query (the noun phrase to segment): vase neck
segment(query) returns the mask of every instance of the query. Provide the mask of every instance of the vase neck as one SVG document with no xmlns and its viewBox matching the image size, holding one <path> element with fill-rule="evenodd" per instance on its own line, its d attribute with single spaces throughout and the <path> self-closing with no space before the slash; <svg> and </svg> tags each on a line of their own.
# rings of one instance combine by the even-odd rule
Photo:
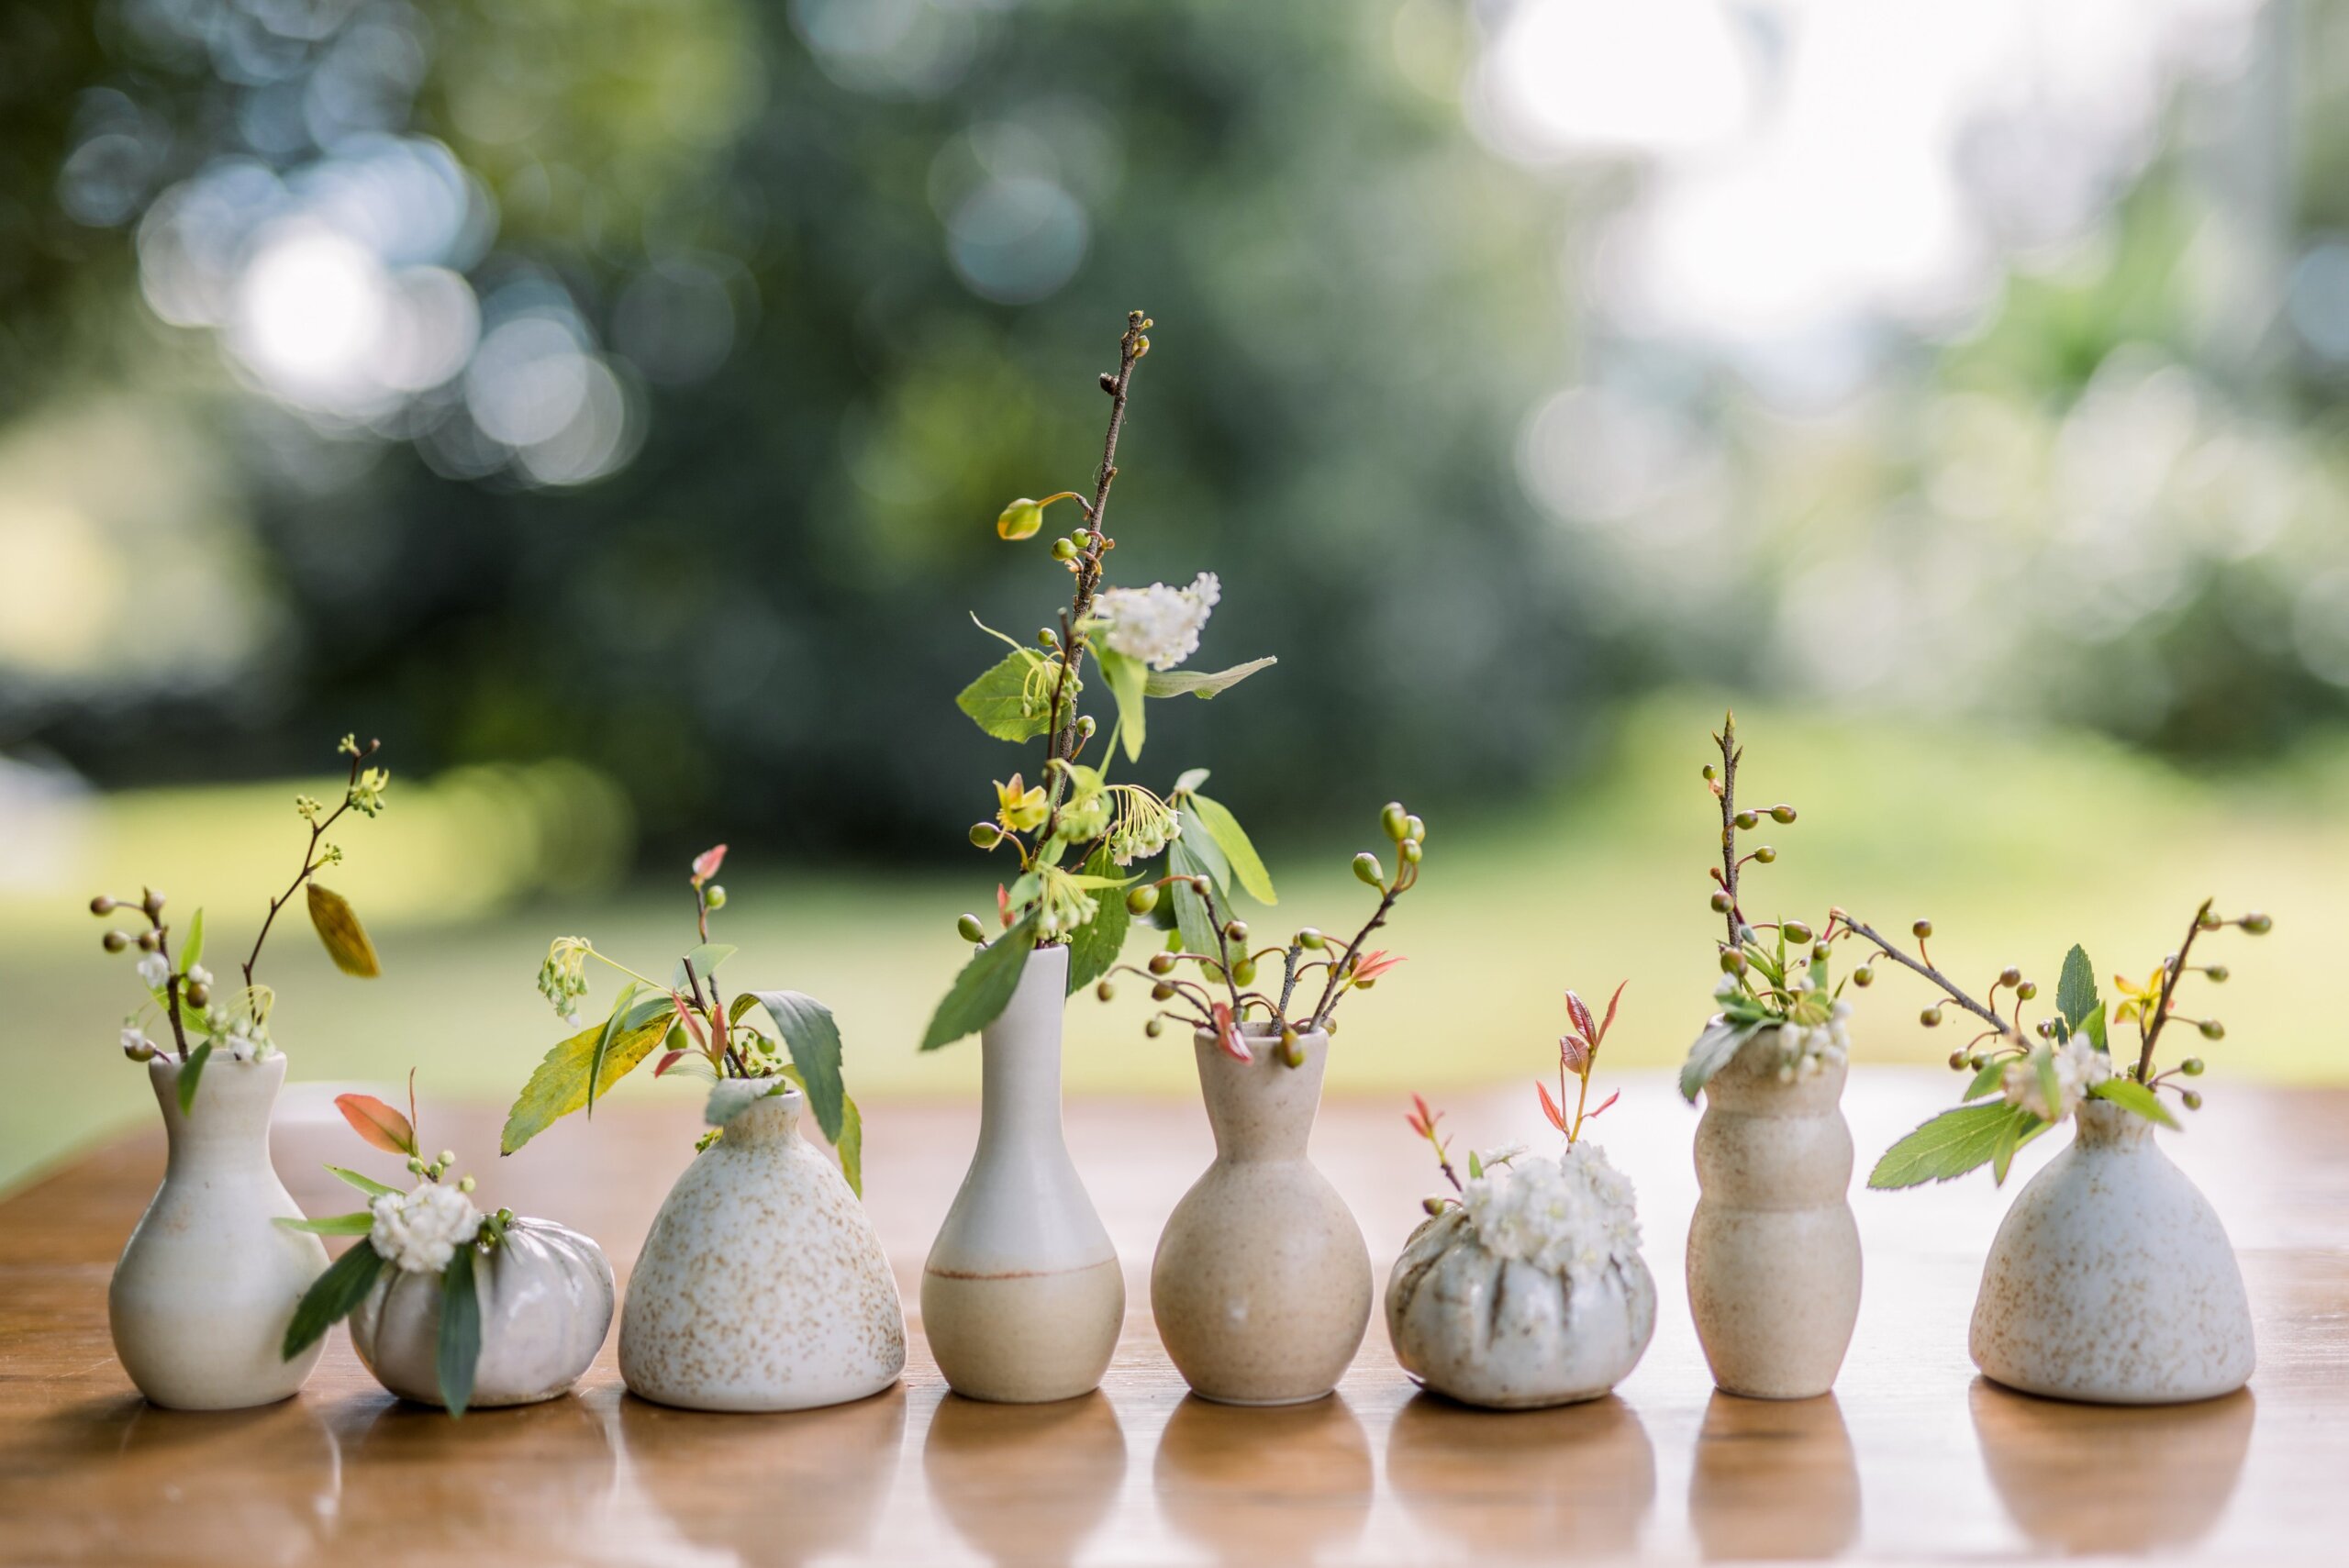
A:
<svg viewBox="0 0 2349 1568">
<path fill-rule="evenodd" d="M 285 1059 L 279 1054 L 261 1062 L 208 1061 L 201 1075 L 191 1108 L 183 1113 L 179 1098 L 183 1066 L 174 1056 L 159 1056 L 149 1062 L 149 1076 L 163 1118 L 168 1143 L 168 1172 L 270 1167 L 269 1133 L 271 1116 L 285 1073 Z"/>
<path fill-rule="evenodd" d="M 2152 1146 L 2153 1123 L 2111 1103 L 2098 1099 L 2083 1099 L 2075 1113 L 2076 1146 L 2091 1150 L 2131 1151 Z"/>
<path fill-rule="evenodd" d="M 1195 1051 L 1206 1106 L 1220 1161 L 1236 1164 L 1304 1160 L 1316 1115 L 1326 1065 L 1328 1036 L 1319 1030 L 1300 1034 L 1298 1043 L 1305 1058 L 1298 1067 L 1286 1065 L 1278 1035 L 1250 1030 L 1247 1040 L 1253 1060 L 1242 1063 L 1221 1050 L 1211 1034 L 1195 1034 Z"/>
<path fill-rule="evenodd" d="M 1036 948 L 1030 952 L 1012 997 L 1001 1014 L 982 1029 L 982 1101 L 980 1145 L 983 1150 L 997 1142 L 1062 1142 L 1062 1032 L 1069 951 L 1063 946 Z"/>
<path fill-rule="evenodd" d="M 763 1095 L 726 1123 L 724 1142 L 740 1149 L 784 1141 L 795 1136 L 806 1100 L 803 1092 L 794 1086 L 778 1095 Z M 755 1081 L 761 1089 L 771 1087 L 775 1079 Z"/>
</svg>

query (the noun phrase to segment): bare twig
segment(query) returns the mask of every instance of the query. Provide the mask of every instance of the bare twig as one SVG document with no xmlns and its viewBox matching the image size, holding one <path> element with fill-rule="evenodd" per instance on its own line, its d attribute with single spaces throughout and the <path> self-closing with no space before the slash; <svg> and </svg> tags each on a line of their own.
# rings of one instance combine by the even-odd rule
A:
<svg viewBox="0 0 2349 1568">
<path fill-rule="evenodd" d="M 1992 1007 L 1973 999 L 1931 962 L 1907 954 L 1873 929 L 1839 907 L 1831 909 L 1831 917 L 1841 921 L 1851 930 L 1873 943 L 1884 956 L 1930 980 L 1944 993 L 1948 1000 L 1987 1022 L 1998 1035 L 2028 1048 L 2028 1043 L 2016 1026 L 2012 1026 Z"/>
<path fill-rule="evenodd" d="M 2178 951 L 2165 964 L 2165 974 L 2157 1006 L 2150 1022 L 2140 1014 L 2142 1050 L 2134 1075 L 2140 1083 L 2148 1082 L 2157 1039 L 2169 1016 L 2171 1003 L 2179 980 L 2186 970 L 2188 952 L 2197 936 L 2206 928 L 2214 898 L 2206 898 L 2197 910 Z"/>
<path fill-rule="evenodd" d="M 1735 741 L 1733 709 L 1726 712 L 1723 729 L 1714 737 L 1723 758 L 1718 793 L 1721 819 L 1721 885 L 1729 899 L 1729 907 L 1725 913 L 1728 949 L 1733 952 L 1742 949 L 1746 923 L 1737 896 L 1741 862 L 1736 851 L 1735 803 L 1735 779 L 1742 751 Z"/>
<path fill-rule="evenodd" d="M 329 815 L 311 821 L 310 840 L 304 852 L 304 867 L 283 894 L 273 899 L 251 951 L 241 965 L 247 994 L 252 993 L 255 964 L 278 912 L 318 869 L 315 853 L 326 831 L 351 807 L 362 762 L 380 749 L 380 740 L 371 740 L 364 750 L 352 752 L 344 801 Z"/>
</svg>

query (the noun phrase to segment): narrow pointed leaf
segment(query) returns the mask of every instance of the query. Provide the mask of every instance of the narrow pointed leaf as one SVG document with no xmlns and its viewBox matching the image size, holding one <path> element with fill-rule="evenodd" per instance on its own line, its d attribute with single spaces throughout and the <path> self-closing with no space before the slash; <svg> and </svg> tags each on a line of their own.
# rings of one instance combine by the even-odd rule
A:
<svg viewBox="0 0 2349 1568">
<path fill-rule="evenodd" d="M 1206 901 L 1186 884 L 1178 882 L 1168 888 L 1174 902 L 1176 922 L 1186 951 L 1220 962 L 1224 953 L 1220 933 L 1208 915 Z M 1208 876 L 1212 874 L 1185 838 L 1176 838 L 1168 846 L 1168 872 L 1175 876 Z"/>
<path fill-rule="evenodd" d="M 312 881 L 306 884 L 307 908 L 313 924 L 332 961 L 344 973 L 364 978 L 378 977 L 381 973 L 378 956 L 352 906 L 340 895 Z"/>
<path fill-rule="evenodd" d="M 681 990 L 687 989 L 686 965 L 690 963 L 694 973 L 704 983 L 707 982 L 720 964 L 739 951 L 734 945 L 720 943 L 703 943 L 681 957 L 673 973 L 672 987 Z"/>
<path fill-rule="evenodd" d="M 615 1041 L 622 1036 L 626 1014 L 640 987 L 639 982 L 630 981 L 622 989 L 597 1035 L 589 1061 L 585 1083 L 585 1110 L 591 1118 L 597 1094 L 597 1083 Z"/>
<path fill-rule="evenodd" d="M 1181 671 L 1147 671 L 1143 688 L 1147 696 L 1162 698 L 1187 695 L 1208 700 L 1257 672 L 1277 663 L 1277 658 L 1267 656 L 1217 672 Z"/>
<path fill-rule="evenodd" d="M 1976 1073 L 1961 1097 L 1964 1102 L 1971 1102 L 2001 1088 L 2005 1070 L 2010 1059 L 2001 1058 L 1987 1062 Z"/>
<path fill-rule="evenodd" d="M 924 1051 L 934 1050 L 975 1032 L 1000 1015 L 1013 995 L 1036 939 L 1033 916 L 1023 918 L 993 943 L 975 953 L 963 967 L 933 1014 L 918 1048 Z"/>
<path fill-rule="evenodd" d="M 299 1301 L 282 1341 L 282 1359 L 289 1361 L 324 1336 L 332 1324 L 346 1317 L 369 1294 L 384 1264 L 369 1241 L 362 1239 L 325 1271 Z"/>
<path fill-rule="evenodd" d="M 2181 1125 L 2151 1088 L 2132 1079 L 2116 1076 L 2105 1080 L 2093 1087 L 2089 1093 L 2158 1125 L 2180 1130 Z"/>
<path fill-rule="evenodd" d="M 1119 712 L 1119 729 L 1129 762 L 1138 761 L 1144 742 L 1146 723 L 1145 695 L 1150 673 L 1142 662 L 1103 646 L 1097 650 L 1097 657 L 1104 679 L 1109 686 Z"/>
<path fill-rule="evenodd" d="M 178 971 L 184 974 L 187 973 L 200 962 L 205 943 L 204 910 L 198 907 L 190 919 L 185 940 L 178 959 Z"/>
<path fill-rule="evenodd" d="M 2078 1021 L 2077 1031 L 2087 1036 L 2099 1050 L 2109 1050 L 2107 1029 L 2106 1005 L 2099 1001 Z"/>
<path fill-rule="evenodd" d="M 373 1179 L 355 1171 L 341 1166 L 328 1165 L 325 1168 L 336 1177 L 370 1196 L 399 1195 L 399 1189 Z"/>
<path fill-rule="evenodd" d="M 211 1043 L 207 1041 L 199 1045 L 192 1051 L 188 1060 L 182 1067 L 177 1083 L 177 1097 L 183 1116 L 190 1115 L 204 1071 L 213 1051 Z"/>
<path fill-rule="evenodd" d="M 1118 962 L 1130 929 L 1131 918 L 1122 891 L 1108 886 L 1095 895 L 1096 912 L 1071 938 L 1067 992 L 1070 995 L 1100 978 Z M 1118 869 L 1106 845 L 1097 847 L 1085 863 L 1083 873 L 1091 877 L 1112 877 Z"/>
<path fill-rule="evenodd" d="M 372 1231 L 374 1218 L 371 1212 L 361 1211 L 344 1215 L 317 1218 L 278 1218 L 273 1222 L 284 1229 L 325 1236 L 366 1236 Z"/>
<path fill-rule="evenodd" d="M 1277 903 L 1277 895 L 1269 873 L 1251 840 L 1229 809 L 1218 802 L 1195 792 L 1188 797 L 1192 811 L 1228 862 L 1232 874 L 1251 897 L 1269 906 Z"/>
<path fill-rule="evenodd" d="M 439 1387 L 450 1416 L 461 1418 L 471 1403 L 481 1349 L 482 1333 L 480 1304 L 474 1272 L 476 1248 L 470 1241 L 458 1247 L 443 1273 L 437 1359 Z"/>
<path fill-rule="evenodd" d="M 371 1095 L 350 1093 L 336 1096 L 335 1106 L 353 1129 L 370 1145 L 388 1152 L 414 1156 L 420 1152 L 410 1119 L 387 1103 Z"/>
<path fill-rule="evenodd" d="M 794 991 L 763 991 L 754 993 L 781 1032 L 817 1122 L 827 1140 L 837 1144 L 842 1134 L 845 1095 L 841 1067 L 842 1044 L 836 1021 L 829 1008 L 814 998 Z"/>
<path fill-rule="evenodd" d="M 1562 1110 L 1544 1083 L 1536 1080 L 1537 1092 L 1541 1107 L 1545 1117 L 1557 1130 L 1564 1132 L 1566 1129 L 1566 1121 Z"/>
</svg>

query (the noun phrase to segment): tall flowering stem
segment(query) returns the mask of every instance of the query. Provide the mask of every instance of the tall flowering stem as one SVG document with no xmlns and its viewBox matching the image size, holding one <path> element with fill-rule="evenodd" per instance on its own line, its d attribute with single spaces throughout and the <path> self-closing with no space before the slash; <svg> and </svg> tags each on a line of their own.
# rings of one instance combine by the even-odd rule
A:
<svg viewBox="0 0 2349 1568">
<path fill-rule="evenodd" d="M 380 740 L 371 740 L 362 750 L 353 739 L 346 738 L 342 750 L 351 759 L 344 801 L 331 813 L 320 818 L 312 808 L 306 811 L 311 833 L 303 856 L 304 866 L 283 894 L 273 898 L 252 949 L 240 966 L 249 995 L 252 989 L 255 966 L 277 914 L 324 863 L 317 857 L 317 848 L 327 830 L 361 798 L 359 787 L 362 764 L 381 749 Z"/>
</svg>

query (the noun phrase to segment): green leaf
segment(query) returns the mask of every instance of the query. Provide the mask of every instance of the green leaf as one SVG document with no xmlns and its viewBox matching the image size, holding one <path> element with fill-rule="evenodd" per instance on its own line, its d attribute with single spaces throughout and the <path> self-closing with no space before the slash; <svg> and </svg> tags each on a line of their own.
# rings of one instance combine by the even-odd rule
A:
<svg viewBox="0 0 2349 1568">
<path fill-rule="evenodd" d="M 1197 863 L 1197 873 L 1209 876 L 1219 892 L 1228 900 L 1232 881 L 1231 864 L 1205 821 L 1189 801 L 1176 813 L 1182 830 L 1175 842 L 1183 844 Z"/>
<path fill-rule="evenodd" d="M 1693 1105 L 1705 1084 L 1731 1061 L 1754 1033 L 1775 1020 L 1739 1021 L 1721 1015 L 1711 1020 L 1692 1045 L 1682 1069 L 1679 1081 L 1684 1098 Z"/>
<path fill-rule="evenodd" d="M 1144 689 L 1149 697 L 1165 697 L 1188 695 L 1208 700 L 1255 673 L 1277 662 L 1277 658 L 1269 656 L 1213 673 L 1182 670 L 1148 673 Z"/>
<path fill-rule="evenodd" d="M 1138 761 L 1145 737 L 1145 694 L 1150 673 L 1142 662 L 1103 646 L 1097 652 L 1103 676 L 1116 701 L 1119 717 L 1119 731 L 1129 761 Z"/>
<path fill-rule="evenodd" d="M 2099 1050 L 2109 1050 L 2107 1035 L 2106 1005 L 2099 1001 L 2077 1022 L 2078 1032 L 2086 1034 Z"/>
<path fill-rule="evenodd" d="M 2088 1092 L 2093 1095 L 2110 1102 L 2158 1125 L 2174 1129 L 2181 1129 L 2181 1125 L 2151 1088 L 2132 1079 L 2113 1076 L 2097 1084 Z"/>
<path fill-rule="evenodd" d="M 753 992 L 774 1022 L 787 1048 L 817 1121 L 827 1140 L 837 1144 L 842 1134 L 845 1095 L 842 1073 L 842 1045 L 835 1018 L 828 1007 L 815 998 L 794 991 Z"/>
<path fill-rule="evenodd" d="M 325 1236 L 362 1236 L 371 1233 L 374 1218 L 371 1212 L 361 1211 L 353 1213 L 322 1218 L 276 1218 L 272 1222 L 284 1229 Z"/>
<path fill-rule="evenodd" d="M 2005 1070 L 2010 1059 L 1999 1058 L 1989 1061 L 1977 1073 L 1962 1097 L 1964 1102 L 1971 1102 L 2001 1087 Z"/>
<path fill-rule="evenodd" d="M 621 990 L 597 1037 L 590 1060 L 586 1080 L 585 1108 L 591 1118 L 597 1092 L 597 1081 L 614 1041 L 622 1033 L 626 1011 L 640 988 L 638 982 L 630 981 Z"/>
<path fill-rule="evenodd" d="M 862 1151 L 863 1131 L 861 1112 L 852 1098 L 842 1095 L 842 1131 L 833 1142 L 841 1163 L 843 1173 L 853 1192 L 862 1197 Z"/>
<path fill-rule="evenodd" d="M 1277 904 L 1277 895 L 1268 872 L 1244 830 L 1226 806 L 1193 790 L 1188 802 L 1217 847 L 1222 851 L 1243 889 L 1259 903 L 1269 906 Z"/>
<path fill-rule="evenodd" d="M 1468 1155 L 1469 1174 L 1472 1179 L 1481 1178 L 1485 1174 L 1481 1160 L 1476 1151 L 1471 1150 Z"/>
<path fill-rule="evenodd" d="M 673 973 L 672 988 L 691 993 L 686 975 L 686 964 L 691 963 L 695 974 L 707 982 L 718 966 L 739 951 L 734 945 L 719 943 L 703 943 L 681 957 Z"/>
<path fill-rule="evenodd" d="M 1965 1106 L 1943 1113 L 1920 1126 L 1887 1150 L 1869 1175 L 1867 1185 L 1873 1189 L 1894 1189 L 1954 1179 L 1991 1162 L 2010 1129 L 2020 1131 L 2020 1123 L 2035 1119 L 2021 1107 L 2002 1102 Z"/>
<path fill-rule="evenodd" d="M 282 1345 L 282 1359 L 289 1361 L 324 1336 L 332 1324 L 345 1318 L 369 1294 L 384 1264 L 369 1241 L 361 1240 L 324 1272 L 301 1298 L 288 1325 Z"/>
<path fill-rule="evenodd" d="M 2082 945 L 2075 944 L 2065 958 L 2059 979 L 2056 998 L 2057 1010 L 2070 1029 L 2079 1030 L 2091 1009 L 2099 1006 L 2099 995 L 2092 964 Z"/>
<path fill-rule="evenodd" d="M 2018 1120 L 2010 1118 L 2000 1125 L 1990 1162 L 1993 1171 L 1994 1185 L 2002 1186 L 2010 1167 L 2013 1155 L 2020 1145 L 2021 1128 Z"/>
<path fill-rule="evenodd" d="M 2032 1060 L 2041 1090 L 2042 1103 L 2053 1112 L 2058 1110 L 2062 1105 L 2061 1086 L 2055 1068 L 2053 1048 L 2043 1045 L 2033 1051 Z"/>
<path fill-rule="evenodd" d="M 328 1164 L 326 1169 L 331 1173 L 350 1185 L 372 1196 L 400 1195 L 400 1189 L 377 1181 L 353 1170 Z"/>
<path fill-rule="evenodd" d="M 744 1015 L 759 1003 L 755 993 L 744 992 L 738 994 L 729 1005 L 728 1015 L 729 1024 L 740 1023 Z"/>
<path fill-rule="evenodd" d="M 476 1248 L 469 1241 L 458 1247 L 442 1273 L 442 1296 L 438 1340 L 437 1371 L 441 1397 L 451 1418 L 462 1417 L 472 1399 L 482 1342 L 481 1312 L 474 1271 Z"/>
<path fill-rule="evenodd" d="M 975 1032 L 1000 1015 L 1011 998 L 1037 937 L 1032 915 L 1021 920 L 990 945 L 980 950 L 964 966 L 936 1009 L 919 1045 L 921 1051 L 934 1050 Z"/>
<path fill-rule="evenodd" d="M 182 1067 L 177 1084 L 177 1095 L 183 1117 L 190 1115 L 205 1068 L 212 1053 L 212 1044 L 207 1041 L 197 1046 Z"/>
<path fill-rule="evenodd" d="M 1167 888 L 1173 901 L 1177 926 L 1186 951 L 1220 962 L 1224 954 L 1220 933 L 1208 916 L 1205 900 L 1186 884 L 1178 881 Z M 1168 845 L 1168 872 L 1177 877 L 1210 875 L 1209 872 L 1186 837 L 1178 837 Z"/>
<path fill-rule="evenodd" d="M 1095 896 L 1096 911 L 1092 917 L 1078 928 L 1071 939 L 1067 994 L 1072 995 L 1105 975 L 1120 955 L 1131 922 L 1122 891 L 1108 887 Z M 1097 847 L 1085 863 L 1084 872 L 1092 877 L 1112 876 L 1118 869 L 1106 845 Z"/>
<path fill-rule="evenodd" d="M 1017 647 L 957 695 L 956 703 L 987 735 L 1011 742 L 1024 741 L 1050 729 L 1052 689 L 1061 681 L 1060 662 L 1027 649 Z M 1065 705 L 1071 712 L 1083 687 L 1082 678 L 1072 671 L 1068 677 Z"/>
<path fill-rule="evenodd" d="M 1204 768 L 1193 768 L 1185 771 L 1176 780 L 1169 798 L 1188 795 L 1201 786 L 1211 776 L 1210 770 Z"/>
<path fill-rule="evenodd" d="M 184 974 L 189 972 L 200 960 L 204 948 L 204 910 L 197 908 L 189 921 L 186 940 L 178 960 L 178 972 Z"/>
<path fill-rule="evenodd" d="M 605 1024 L 598 1023 L 555 1045 L 545 1055 L 511 1107 L 500 1139 L 500 1153 L 512 1154 L 560 1118 L 585 1106 L 590 1063 L 596 1057 Z M 597 1095 L 607 1093 L 658 1044 L 670 1027 L 669 1008 L 652 1019 L 633 1028 L 624 1026 L 604 1054 L 595 1077 Z"/>
</svg>

